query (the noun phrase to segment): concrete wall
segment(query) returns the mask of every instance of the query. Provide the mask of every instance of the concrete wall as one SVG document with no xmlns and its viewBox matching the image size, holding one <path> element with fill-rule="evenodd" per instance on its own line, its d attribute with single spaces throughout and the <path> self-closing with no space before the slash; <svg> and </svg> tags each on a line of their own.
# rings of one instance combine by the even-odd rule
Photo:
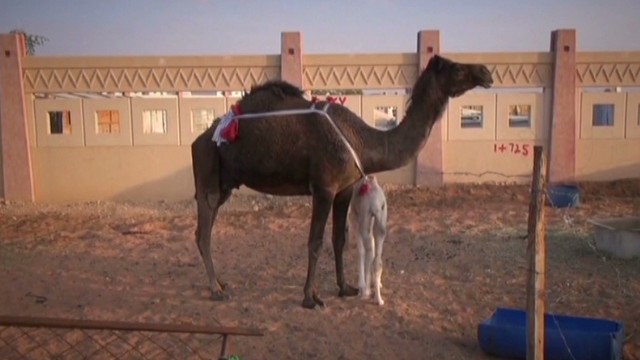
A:
<svg viewBox="0 0 640 360">
<path fill-rule="evenodd" d="M 2 34 L 2 49 L 18 56 L 0 59 L 0 71 L 5 75 L 0 82 L 0 196 L 17 200 L 55 202 L 114 199 L 186 199 L 194 195 L 189 145 L 204 126 L 198 120 L 224 115 L 238 98 L 211 95 L 216 92 L 249 89 L 252 85 L 280 77 L 305 89 L 331 93 L 347 90 L 363 90 L 366 94 L 345 96 L 345 104 L 371 126 L 379 125 L 376 119 L 391 110 L 399 121 L 403 117 L 408 98 L 397 91 L 411 88 L 430 57 L 442 52 L 438 30 L 419 31 L 416 53 L 382 54 L 304 54 L 301 33 L 283 33 L 281 54 L 252 56 L 66 57 L 21 57 L 18 37 Z M 441 53 L 453 61 L 486 64 L 493 74 L 494 86 L 491 90 L 475 90 L 451 101 L 424 149 L 410 165 L 379 175 L 382 182 L 432 186 L 455 182 L 528 182 L 531 174 L 533 145 L 543 145 L 547 154 L 551 181 L 564 182 L 640 177 L 640 52 L 577 52 L 575 30 L 555 30 L 551 35 L 550 52 L 494 53 Z M 609 124 L 594 124 L 594 112 L 609 111 Z"/>
<path fill-rule="evenodd" d="M 579 135 L 576 146 L 576 175 L 579 179 L 599 181 L 623 178 L 640 177 L 640 120 L 638 112 L 640 105 L 640 92 L 628 93 L 602 92 L 582 92 L 579 120 L 576 131 Z M 594 126 L 594 108 L 603 105 L 610 105 L 613 109 L 612 119 L 613 123 L 606 126 Z"/>
<path fill-rule="evenodd" d="M 122 200 L 147 200 L 152 199 L 181 200 L 193 197 L 194 190 L 191 166 L 190 148 L 178 146 L 174 147 L 160 146 L 127 147 L 85 147 L 81 148 L 67 147 L 34 148 L 34 170 L 36 181 L 36 200 L 42 202 L 66 202 L 113 199 Z"/>
</svg>

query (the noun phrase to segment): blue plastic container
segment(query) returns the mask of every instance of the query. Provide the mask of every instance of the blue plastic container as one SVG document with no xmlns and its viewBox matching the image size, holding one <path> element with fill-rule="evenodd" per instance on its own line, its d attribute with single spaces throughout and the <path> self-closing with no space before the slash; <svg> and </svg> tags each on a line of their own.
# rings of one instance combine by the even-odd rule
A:
<svg viewBox="0 0 640 360">
<path fill-rule="evenodd" d="M 558 208 L 575 207 L 579 206 L 580 202 L 580 191 L 578 187 L 573 185 L 552 185 L 548 187 L 549 202 L 551 206 Z"/>
<path fill-rule="evenodd" d="M 546 313 L 545 318 L 545 352 L 544 359 L 549 360 L 622 360 L 622 345 L 624 338 L 624 326 L 618 322 L 601 319 L 550 314 Z M 478 341 L 483 351 L 494 356 L 517 359 L 526 359 L 527 329 L 527 312 L 522 310 L 503 308 L 498 308 L 491 317 L 478 325 Z"/>
</svg>

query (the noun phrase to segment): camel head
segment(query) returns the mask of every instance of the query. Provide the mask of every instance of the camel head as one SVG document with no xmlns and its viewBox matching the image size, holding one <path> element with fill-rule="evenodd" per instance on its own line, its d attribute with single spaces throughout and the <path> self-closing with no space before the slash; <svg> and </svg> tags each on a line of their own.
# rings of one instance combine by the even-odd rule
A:
<svg viewBox="0 0 640 360">
<path fill-rule="evenodd" d="M 434 55 L 429 62 L 421 77 L 421 79 L 430 75 L 434 76 L 441 90 L 449 97 L 457 97 L 478 86 L 486 88 L 490 88 L 493 83 L 492 76 L 489 70 L 486 66 L 479 64 L 470 64 L 458 63 L 445 58 L 438 55 Z"/>
</svg>

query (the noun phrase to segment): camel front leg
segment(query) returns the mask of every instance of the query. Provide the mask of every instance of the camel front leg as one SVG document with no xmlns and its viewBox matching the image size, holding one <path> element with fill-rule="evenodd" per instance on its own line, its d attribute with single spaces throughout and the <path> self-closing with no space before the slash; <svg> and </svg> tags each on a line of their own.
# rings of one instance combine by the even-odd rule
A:
<svg viewBox="0 0 640 360">
<path fill-rule="evenodd" d="M 318 297 L 315 287 L 315 277 L 317 262 L 322 248 L 324 231 L 333 200 L 333 194 L 326 190 L 314 188 L 312 202 L 312 215 L 308 243 L 308 268 L 307 277 L 304 288 L 304 298 L 302 304 L 304 308 L 312 309 L 317 305 L 324 306 L 324 302 Z"/>
<path fill-rule="evenodd" d="M 347 233 L 347 221 L 351 196 L 354 188 L 350 187 L 337 194 L 333 203 L 333 222 L 332 243 L 334 252 L 336 272 L 337 284 L 339 288 L 339 297 L 354 296 L 358 294 L 358 289 L 347 284 L 344 273 L 345 273 L 343 256 Z"/>
</svg>

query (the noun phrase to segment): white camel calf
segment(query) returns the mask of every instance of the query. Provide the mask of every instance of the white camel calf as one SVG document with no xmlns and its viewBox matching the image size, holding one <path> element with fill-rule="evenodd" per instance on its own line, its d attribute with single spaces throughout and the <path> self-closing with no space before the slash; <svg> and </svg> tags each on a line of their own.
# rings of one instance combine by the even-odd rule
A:
<svg viewBox="0 0 640 360">
<path fill-rule="evenodd" d="M 368 299 L 371 293 L 371 282 L 373 281 L 376 302 L 380 305 L 384 304 L 381 294 L 382 256 L 383 246 L 387 231 L 387 204 L 385 195 L 378 183 L 375 176 L 367 175 L 355 185 L 351 201 L 349 218 L 351 228 L 357 239 L 358 249 L 360 261 L 359 266 L 359 289 L 361 298 Z"/>
</svg>

